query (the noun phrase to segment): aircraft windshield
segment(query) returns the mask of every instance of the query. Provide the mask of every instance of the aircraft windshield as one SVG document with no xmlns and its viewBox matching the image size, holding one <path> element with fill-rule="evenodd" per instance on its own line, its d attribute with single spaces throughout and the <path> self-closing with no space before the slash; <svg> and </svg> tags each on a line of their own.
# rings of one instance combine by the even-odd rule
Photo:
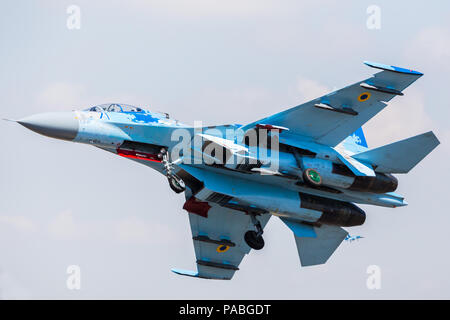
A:
<svg viewBox="0 0 450 320">
<path fill-rule="evenodd" d="M 112 103 L 108 103 L 110 104 L 104 104 L 96 106 L 91 107 L 87 109 L 84 111 L 101 112 L 105 111 L 110 112 L 145 112 L 145 110 L 139 107 L 136 107 L 131 105 Z"/>
</svg>

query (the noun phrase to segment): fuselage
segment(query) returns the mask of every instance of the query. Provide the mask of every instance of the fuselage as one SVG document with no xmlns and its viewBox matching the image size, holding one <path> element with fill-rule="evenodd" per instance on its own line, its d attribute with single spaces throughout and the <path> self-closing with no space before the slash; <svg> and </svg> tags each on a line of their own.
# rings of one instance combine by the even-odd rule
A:
<svg viewBox="0 0 450 320">
<path fill-rule="evenodd" d="M 343 168 L 339 161 L 347 151 L 349 156 L 355 151 L 347 150 L 344 143 L 334 148 L 304 139 L 294 139 L 287 134 L 278 136 L 279 143 L 275 160 L 270 146 L 250 145 L 243 140 L 239 125 L 227 125 L 203 127 L 189 126 L 172 119 L 165 113 L 151 112 L 140 108 L 119 104 L 107 104 L 80 111 L 40 114 L 19 120 L 20 124 L 38 133 L 55 138 L 91 145 L 141 163 L 162 173 L 165 173 L 160 150 L 166 150 L 172 156 L 171 160 L 176 171 L 183 170 L 191 174 L 198 173 L 206 179 L 205 183 L 210 193 L 196 196 L 205 201 L 214 192 L 226 195 L 233 198 L 236 206 L 258 208 L 280 216 L 285 216 L 313 222 L 325 217 L 324 211 L 331 213 L 323 203 L 329 203 L 329 207 L 340 207 L 343 212 L 353 212 L 357 217 L 360 210 L 353 203 L 369 204 L 388 207 L 394 207 L 406 205 L 402 197 L 390 191 L 393 182 L 381 185 L 386 189 L 380 188 L 372 190 L 358 189 L 357 177 L 350 173 L 335 174 L 336 168 Z M 220 146 L 244 160 L 253 159 L 258 165 L 205 163 L 203 155 L 207 143 Z M 325 184 L 319 188 L 307 183 L 301 178 L 305 168 L 314 168 L 321 173 L 321 178 Z M 323 205 L 314 205 L 317 201 Z M 355 221 L 360 222 L 358 216 Z"/>
</svg>

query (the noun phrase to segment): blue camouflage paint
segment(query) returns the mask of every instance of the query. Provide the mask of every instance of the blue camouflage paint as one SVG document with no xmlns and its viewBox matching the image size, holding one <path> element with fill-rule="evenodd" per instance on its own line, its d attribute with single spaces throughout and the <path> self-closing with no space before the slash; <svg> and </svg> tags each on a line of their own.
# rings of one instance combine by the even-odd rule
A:
<svg viewBox="0 0 450 320">
<path fill-rule="evenodd" d="M 403 68 L 394 66 L 391 66 L 374 62 L 364 61 L 364 65 L 365 64 L 371 67 L 384 70 L 397 72 L 406 74 L 423 75 L 423 73 L 410 69 Z"/>
<path fill-rule="evenodd" d="M 130 120 L 134 122 L 147 123 L 153 123 L 158 122 L 159 119 L 155 117 L 153 117 L 150 113 L 136 112 L 130 113 L 131 119 Z"/>
<path fill-rule="evenodd" d="M 367 148 L 368 147 L 366 139 L 364 133 L 362 129 L 362 127 L 359 128 L 350 136 L 354 138 L 354 142 L 359 145 Z"/>
<path fill-rule="evenodd" d="M 271 215 L 278 216 L 294 232 L 302 266 L 324 264 L 344 238 L 350 242 L 364 237 L 350 235 L 338 225 L 353 226 L 356 222 L 329 224 L 325 215 L 335 210 L 347 219 L 350 202 L 388 207 L 407 206 L 403 197 L 392 192 L 380 193 L 387 190 L 395 190 L 398 182 L 391 179 L 389 188 L 371 188 L 372 180 L 365 187 L 362 181 L 360 190 L 352 187 L 357 178 L 345 177 L 345 172 L 334 172 L 334 163 L 341 164 L 357 176 L 375 177 L 375 168 L 381 173 L 405 173 L 440 143 L 431 131 L 422 135 L 428 139 L 423 143 L 414 143 L 413 152 L 405 140 L 369 151 L 362 127 L 349 135 L 349 133 L 370 119 L 376 112 L 362 116 L 365 109 L 361 106 L 360 119 L 344 116 L 343 121 L 338 123 L 332 113 L 329 118 L 316 113 L 309 105 L 318 99 L 263 119 L 243 127 L 239 124 L 212 126 L 199 128 L 181 124 L 164 113 L 152 112 L 125 104 L 104 104 L 68 114 L 56 115 L 32 122 L 29 118 L 16 121 L 26 127 L 43 135 L 66 140 L 57 130 L 79 131 L 73 141 L 93 145 L 102 149 L 140 162 L 164 174 L 171 180 L 176 173 L 187 182 L 186 198 L 194 197 L 199 201 L 214 202 L 221 206 L 212 216 L 190 219 L 192 235 L 207 236 L 211 238 L 232 241 L 236 248 L 230 249 L 231 245 L 194 243 L 198 267 L 198 272 L 178 269 L 171 270 L 179 274 L 210 279 L 231 279 L 244 255 L 248 253 L 245 243 L 258 250 L 244 237 L 246 230 L 254 231 L 253 220 L 238 211 L 256 212 L 260 226 L 264 227 Z M 172 139 L 173 134 L 179 128 L 186 129 L 189 142 L 198 131 L 227 139 L 226 143 L 217 143 L 221 149 L 229 149 L 241 161 L 220 166 L 183 162 L 183 158 L 193 157 L 192 152 L 187 152 L 171 159 L 164 158 L 156 163 L 140 160 L 155 160 L 159 158 L 146 158 L 160 152 L 163 147 L 171 154 L 179 142 Z M 265 155 L 243 146 L 242 136 L 227 134 L 229 129 L 249 129 L 263 123 L 288 129 L 278 135 L 280 141 L 288 147 L 277 152 L 278 158 L 273 161 L 286 176 L 281 175 L 272 167 L 270 150 Z M 386 70 L 365 81 L 376 86 L 400 85 L 402 89 L 418 79 L 422 73 L 402 68 L 372 63 L 365 63 L 375 68 Z M 329 180 L 324 179 L 324 188 L 314 188 L 298 178 L 307 168 L 323 169 L 324 175 L 329 174 Z M 330 102 L 345 108 L 349 96 L 340 89 L 321 98 L 322 103 Z M 360 91 L 361 81 L 346 88 L 363 102 L 370 97 L 370 93 Z M 399 146 L 406 151 L 399 154 L 409 161 L 403 168 L 387 149 L 398 150 Z M 259 168 L 268 169 L 268 174 L 251 172 L 255 169 L 246 162 L 253 159 L 260 160 Z M 291 152 L 290 147 L 306 150 L 314 154 L 314 159 L 306 152 Z M 321 228 L 314 228 L 313 222 L 323 223 Z M 314 128 L 302 131 L 304 127 L 310 127 L 313 122 Z M 77 130 L 72 129 L 73 123 L 77 123 Z M 195 151 L 196 145 L 187 146 Z M 411 156 L 416 156 L 417 160 L 411 160 Z M 199 148 L 202 155 L 207 153 Z M 319 205 L 308 206 L 314 202 Z M 194 192 L 198 184 L 200 188 Z M 415 139 L 421 135 L 406 140 Z"/>
</svg>

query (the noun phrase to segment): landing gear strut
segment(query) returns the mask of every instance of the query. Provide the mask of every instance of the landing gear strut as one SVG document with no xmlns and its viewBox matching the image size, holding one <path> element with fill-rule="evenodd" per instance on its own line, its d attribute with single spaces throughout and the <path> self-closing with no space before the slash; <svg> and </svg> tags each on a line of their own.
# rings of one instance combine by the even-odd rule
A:
<svg viewBox="0 0 450 320">
<path fill-rule="evenodd" d="M 174 192 L 179 193 L 184 192 L 186 188 L 185 185 L 184 181 L 175 174 L 172 169 L 172 165 L 169 160 L 169 156 L 167 150 L 163 147 L 158 155 L 158 157 L 162 159 L 161 161 L 164 167 L 164 170 L 170 187 Z"/>
<path fill-rule="evenodd" d="M 251 219 L 257 231 L 250 230 L 245 233 L 244 238 L 245 241 L 250 248 L 257 250 L 261 250 L 264 246 L 264 240 L 262 236 L 263 232 L 263 230 L 260 223 L 256 218 L 255 214 L 251 213 L 250 214 Z"/>
</svg>

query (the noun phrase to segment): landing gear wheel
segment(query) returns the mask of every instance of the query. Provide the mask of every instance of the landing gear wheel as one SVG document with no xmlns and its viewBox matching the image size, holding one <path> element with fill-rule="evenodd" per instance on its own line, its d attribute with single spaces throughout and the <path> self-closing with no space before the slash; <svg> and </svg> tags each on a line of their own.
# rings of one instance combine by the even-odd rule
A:
<svg viewBox="0 0 450 320">
<path fill-rule="evenodd" d="M 177 193 L 181 193 L 185 191 L 186 187 L 184 181 L 175 174 L 173 172 L 173 166 L 171 162 L 169 160 L 169 155 L 166 149 L 164 148 L 163 147 L 158 155 L 158 158 L 160 158 L 164 169 L 165 174 L 167 177 L 169 184 L 170 188 L 175 192 Z"/>
<path fill-rule="evenodd" d="M 258 233 L 256 231 L 250 230 L 251 231 L 247 231 L 244 236 L 244 239 L 249 246 L 250 247 L 253 249 L 257 250 L 261 250 L 264 246 L 264 240 L 262 236 L 260 234 L 258 237 Z"/>
<path fill-rule="evenodd" d="M 183 180 L 176 176 L 173 175 L 168 177 L 168 180 L 170 188 L 175 192 L 178 193 L 184 192 L 186 189 L 185 184 Z"/>
<path fill-rule="evenodd" d="M 165 157 L 167 153 L 167 149 L 165 148 L 161 148 L 161 149 L 157 156 L 158 156 L 159 159 L 164 159 L 164 157 Z"/>
<path fill-rule="evenodd" d="M 303 178 L 305 182 L 314 187 L 317 187 L 321 185 L 322 183 L 322 178 L 318 172 L 316 170 L 309 168 L 310 169 L 306 169 L 303 173 Z"/>
</svg>

